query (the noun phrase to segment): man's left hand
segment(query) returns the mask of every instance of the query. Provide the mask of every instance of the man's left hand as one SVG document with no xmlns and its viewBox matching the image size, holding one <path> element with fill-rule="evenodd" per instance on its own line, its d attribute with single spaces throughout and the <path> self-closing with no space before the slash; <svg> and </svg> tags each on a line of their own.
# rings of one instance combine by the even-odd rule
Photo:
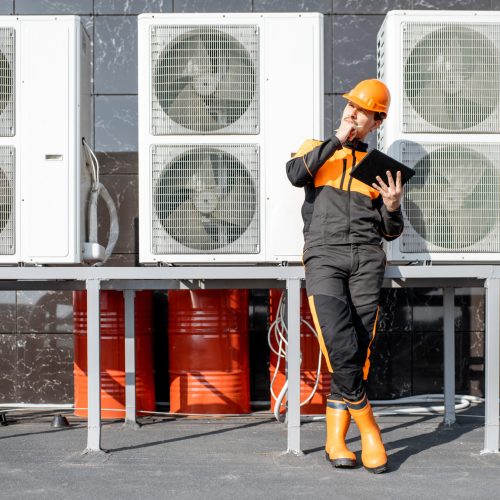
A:
<svg viewBox="0 0 500 500">
<path fill-rule="evenodd" d="M 378 176 L 376 177 L 378 184 L 374 183 L 371 185 L 382 195 L 383 202 L 389 212 L 392 212 L 398 210 L 401 204 L 401 200 L 403 195 L 403 189 L 401 179 L 401 172 L 398 170 L 395 183 L 390 171 L 386 171 L 389 186 Z"/>
</svg>

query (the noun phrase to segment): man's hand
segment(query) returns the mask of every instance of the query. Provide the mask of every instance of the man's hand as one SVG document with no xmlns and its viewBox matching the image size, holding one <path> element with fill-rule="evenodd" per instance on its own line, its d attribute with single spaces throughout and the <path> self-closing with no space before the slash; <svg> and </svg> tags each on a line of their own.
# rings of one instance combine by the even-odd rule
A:
<svg viewBox="0 0 500 500">
<path fill-rule="evenodd" d="M 383 202 L 389 212 L 392 212 L 398 210 L 401 204 L 401 200 L 403 195 L 403 189 L 401 179 L 401 172 L 397 171 L 396 184 L 394 181 L 390 171 L 386 171 L 389 185 L 388 185 L 378 176 L 376 177 L 378 184 L 374 183 L 372 185 L 381 195 L 383 199 Z"/>
<path fill-rule="evenodd" d="M 356 123 L 352 120 L 343 118 L 341 121 L 340 125 L 335 134 L 341 143 L 343 145 L 348 139 L 353 140 L 356 134 L 356 131 L 358 127 Z"/>
</svg>

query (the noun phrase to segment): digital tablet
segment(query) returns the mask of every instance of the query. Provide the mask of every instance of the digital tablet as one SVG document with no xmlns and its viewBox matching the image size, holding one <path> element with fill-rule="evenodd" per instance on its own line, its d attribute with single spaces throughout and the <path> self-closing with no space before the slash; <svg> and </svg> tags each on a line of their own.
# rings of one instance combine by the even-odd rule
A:
<svg viewBox="0 0 500 500">
<path fill-rule="evenodd" d="M 396 175 L 399 170 L 401 173 L 403 185 L 410 180 L 415 173 L 415 171 L 396 160 L 376 149 L 372 150 L 355 166 L 350 175 L 354 178 L 372 187 L 373 182 L 378 184 L 376 178 L 378 176 L 388 185 L 388 180 L 386 172 L 390 171 L 395 182 L 396 180 Z"/>
</svg>

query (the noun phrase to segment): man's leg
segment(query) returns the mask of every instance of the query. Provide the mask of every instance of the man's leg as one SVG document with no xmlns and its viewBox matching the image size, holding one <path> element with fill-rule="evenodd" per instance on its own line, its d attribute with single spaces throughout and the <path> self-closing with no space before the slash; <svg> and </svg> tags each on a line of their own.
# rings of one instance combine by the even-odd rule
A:
<svg viewBox="0 0 500 500">
<path fill-rule="evenodd" d="M 385 253 L 378 245 L 359 245 L 354 250 L 354 266 L 352 274 L 349 279 L 349 299 L 352 312 L 353 322 L 357 335 L 359 348 L 358 352 L 360 359 L 363 363 L 363 377 L 364 381 L 368 377 L 370 350 L 375 336 L 378 313 L 378 304 L 385 266 Z M 361 434 L 362 448 L 362 463 L 368 471 L 375 473 L 385 472 L 387 468 L 387 457 L 381 437 L 380 430 L 374 418 L 371 406 L 363 390 L 362 397 L 355 401 L 345 400 L 351 415 L 356 422 Z"/>
<path fill-rule="evenodd" d="M 357 348 L 357 341 L 355 331 L 350 318 L 351 312 L 347 303 L 347 289 L 346 284 L 348 273 L 344 265 L 348 265 L 350 258 L 343 250 L 335 255 L 321 251 L 309 255 L 305 262 L 306 268 L 306 276 L 310 308 L 318 335 L 319 343 L 328 368 L 332 375 L 331 393 L 328 397 L 326 411 L 326 441 L 325 448 L 327 459 L 336 467 L 355 467 L 355 455 L 346 447 L 345 437 L 349 427 L 351 418 L 343 398 L 344 390 L 344 381 L 350 378 L 343 368 L 344 364 L 337 362 L 336 352 L 340 353 L 339 360 L 343 351 L 348 359 L 352 357 Z M 361 366 L 357 366 L 355 371 L 359 372 L 359 379 L 362 384 Z"/>
</svg>

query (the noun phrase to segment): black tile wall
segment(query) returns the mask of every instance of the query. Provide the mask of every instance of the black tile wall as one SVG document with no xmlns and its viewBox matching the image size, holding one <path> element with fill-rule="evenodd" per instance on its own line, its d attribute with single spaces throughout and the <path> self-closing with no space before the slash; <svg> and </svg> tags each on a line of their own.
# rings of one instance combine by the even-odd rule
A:
<svg viewBox="0 0 500 500">
<path fill-rule="evenodd" d="M 161 13 L 165 13 L 172 12 L 173 8 L 173 0 L 101 0 L 94 0 L 94 13 L 97 15 L 107 15 L 111 14 L 116 15 L 133 15 L 150 12 Z"/>
<path fill-rule="evenodd" d="M 412 328 L 416 331 L 442 331 L 444 322 L 443 311 L 443 293 L 442 289 L 415 289 L 413 293 L 413 304 L 412 302 L 413 317 Z"/>
<path fill-rule="evenodd" d="M 136 232 L 135 221 L 138 216 L 138 193 L 137 176 L 128 174 L 118 174 L 106 176 L 104 174 L 101 178 L 103 183 L 115 201 L 119 222 L 120 231 L 118 240 L 115 247 L 115 252 L 119 254 L 130 254 L 137 253 L 136 242 Z M 109 218 L 105 204 L 100 203 L 98 208 L 99 230 L 98 236 L 100 242 L 106 242 L 109 228 Z"/>
<path fill-rule="evenodd" d="M 367 391 L 369 398 L 378 400 L 383 399 L 393 399 L 412 395 L 412 336 L 411 332 L 405 331 L 397 331 L 391 332 L 381 331 L 377 334 L 372 346 L 370 361 L 370 370 L 367 385 Z"/>
<path fill-rule="evenodd" d="M 54 404 L 71 403 L 73 399 L 73 335 L 61 334 L 49 334 L 37 333 L 35 334 L 4 334 L 0 335 L 0 398 L 0 403 L 25 403 L 38 404 L 43 403 Z"/>
<path fill-rule="evenodd" d="M 38 14 L 42 15 L 53 14 L 89 15 L 93 14 L 93 0 L 15 0 L 15 14 Z"/>
<path fill-rule="evenodd" d="M 18 402 L 43 403 L 69 403 L 73 401 L 73 335 L 47 334 L 39 334 L 17 334 L 17 338 L 16 397 Z"/>
<path fill-rule="evenodd" d="M 16 334 L 1 332 L 0 337 L 0 401 L 4 403 L 11 403 L 16 402 L 17 374 L 17 349 Z"/>
<path fill-rule="evenodd" d="M 138 77 L 137 66 L 138 62 L 137 53 L 137 18 L 133 16 L 96 16 L 94 24 L 94 94 L 137 94 L 137 83 Z"/>
<path fill-rule="evenodd" d="M 225 1 L 213 0 L 173 0 L 173 12 L 179 13 L 200 12 L 252 12 L 252 0 L 229 0 Z"/>
<path fill-rule="evenodd" d="M 101 95 L 95 97 L 95 149 L 99 152 L 117 152 L 132 151 L 136 152 L 138 149 L 138 135 L 137 121 L 138 117 L 137 104 L 137 95 Z"/>
<path fill-rule="evenodd" d="M 302 0 L 253 0 L 254 12 L 320 12 L 325 14 L 332 13 L 332 4 L 331 0 L 308 0 L 307 2 Z"/>
<path fill-rule="evenodd" d="M 368 78 L 375 78 L 377 73 L 376 68 L 376 39 L 378 31 L 384 19 L 384 15 L 334 15 L 333 34 L 333 52 L 334 56 L 333 67 L 334 80 L 333 81 L 334 93 L 341 93 L 349 91 L 358 81 Z"/>
<path fill-rule="evenodd" d="M 9 15 L 14 13 L 14 4 L 13 0 L 3 0 L 0 4 L 0 15 Z"/>
<path fill-rule="evenodd" d="M 378 318 L 378 330 L 385 332 L 408 332 L 412 330 L 412 299 L 411 290 L 407 289 L 383 289 L 381 293 L 380 302 L 380 306 Z"/>
<path fill-rule="evenodd" d="M 494 0 L 412 0 L 411 7 L 413 9 L 436 9 L 459 10 L 498 10 L 499 7 Z"/>
<path fill-rule="evenodd" d="M 14 332 L 16 331 L 16 291 L 1 291 L 0 294 L 0 334 Z"/>
<path fill-rule="evenodd" d="M 398 10 L 411 9 L 411 0 L 333 0 L 333 13 L 338 14 L 384 14 L 390 10 Z"/>
<path fill-rule="evenodd" d="M 17 291 L 17 333 L 45 333 L 49 334 L 73 333 L 73 322 L 72 291 Z"/>
<path fill-rule="evenodd" d="M 474 288 L 455 289 L 455 302 L 456 306 L 455 313 L 455 329 L 458 331 L 484 331 L 485 327 L 485 293 L 484 289 Z"/>
</svg>

